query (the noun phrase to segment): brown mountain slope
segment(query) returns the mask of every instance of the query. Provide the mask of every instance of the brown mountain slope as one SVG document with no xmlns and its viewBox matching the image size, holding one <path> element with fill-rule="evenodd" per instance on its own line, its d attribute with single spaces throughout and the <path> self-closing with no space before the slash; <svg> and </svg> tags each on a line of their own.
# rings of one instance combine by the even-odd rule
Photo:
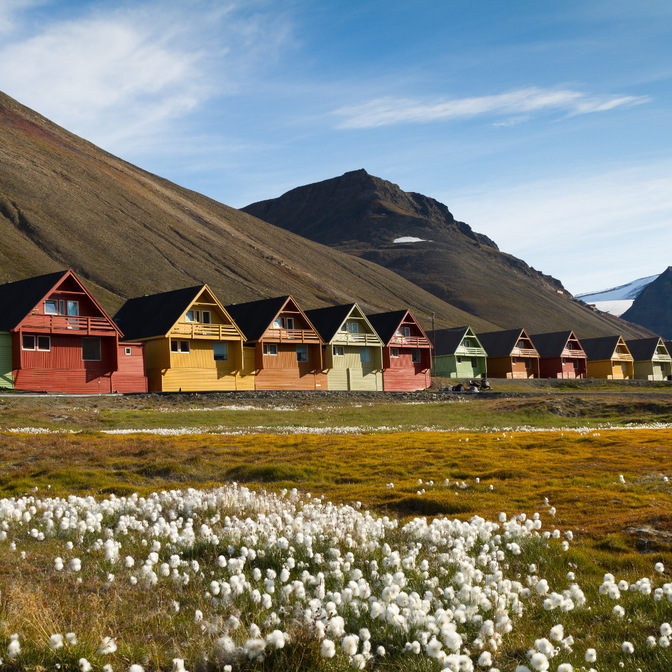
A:
<svg viewBox="0 0 672 672">
<path fill-rule="evenodd" d="M 104 307 L 113 313 L 126 298 L 208 282 L 224 304 L 292 293 L 305 309 L 338 303 L 358 302 L 366 311 L 382 311 L 408 307 L 421 319 L 435 311 L 438 325 L 472 323 L 483 329 L 495 326 L 487 320 L 476 318 L 448 304 L 388 270 L 305 239 L 152 175 L 103 151 L 0 93 L 0 282 L 5 282 L 70 267 L 89 283 Z"/>
<path fill-rule="evenodd" d="M 632 305 L 623 315 L 624 319 L 632 321 L 642 325 L 666 339 L 672 339 L 672 266 L 666 269 L 661 275 L 643 289 L 634 301 Z"/>
<path fill-rule="evenodd" d="M 448 302 L 505 328 L 525 327 L 531 333 L 573 329 L 580 338 L 619 333 L 632 337 L 646 334 L 646 330 L 603 313 L 594 312 L 570 296 L 558 281 L 535 270 L 519 259 L 501 252 L 490 239 L 473 231 L 467 224 L 455 220 L 445 205 L 423 195 L 404 192 L 396 185 L 358 170 L 336 178 L 294 189 L 280 197 L 246 206 L 243 210 L 273 224 L 359 257 L 371 260 L 403 276 Z M 394 243 L 395 238 L 416 237 L 425 242 Z"/>
</svg>

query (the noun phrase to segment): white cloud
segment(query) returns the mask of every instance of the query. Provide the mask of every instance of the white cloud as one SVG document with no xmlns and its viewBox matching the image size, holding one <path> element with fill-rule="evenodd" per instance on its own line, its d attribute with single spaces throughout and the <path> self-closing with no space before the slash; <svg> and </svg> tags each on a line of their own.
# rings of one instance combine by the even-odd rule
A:
<svg viewBox="0 0 672 672">
<path fill-rule="evenodd" d="M 561 112 L 572 115 L 606 111 L 625 105 L 640 104 L 649 101 L 647 97 L 623 96 L 590 96 L 579 91 L 546 89 L 531 87 L 495 95 L 447 100 L 427 101 L 407 99 L 381 98 L 361 105 L 343 106 L 333 113 L 345 118 L 337 127 L 344 129 L 367 128 L 403 124 L 437 122 L 471 118 L 484 115 L 513 115 L 518 118 L 522 115 L 545 112 Z"/>
<path fill-rule="evenodd" d="M 491 237 L 501 249 L 523 259 L 534 267 L 559 279 L 573 292 L 590 291 L 626 283 L 637 278 L 661 272 L 671 263 L 672 235 L 672 162 L 667 161 L 603 172 L 594 176 L 578 175 L 517 185 L 483 185 L 477 190 L 436 197 L 447 203 L 456 218 L 468 222 L 473 229 Z"/>
<path fill-rule="evenodd" d="M 4 36 L 9 35 L 17 30 L 23 14 L 26 10 L 45 4 L 48 0 L 0 0 L 0 35 Z"/>
</svg>

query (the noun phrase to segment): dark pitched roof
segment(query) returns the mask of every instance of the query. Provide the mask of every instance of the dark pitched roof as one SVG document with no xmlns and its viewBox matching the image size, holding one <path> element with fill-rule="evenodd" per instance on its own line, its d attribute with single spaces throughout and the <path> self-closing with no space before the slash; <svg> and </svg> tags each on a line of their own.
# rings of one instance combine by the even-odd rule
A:
<svg viewBox="0 0 672 672">
<path fill-rule="evenodd" d="M 339 305 L 306 311 L 306 315 L 315 328 L 318 332 L 325 343 L 329 343 L 333 338 L 356 304 Z"/>
<path fill-rule="evenodd" d="M 619 342 L 620 336 L 617 335 L 613 336 L 609 336 L 585 339 L 581 341 L 582 347 L 586 353 L 588 361 L 593 361 L 610 360 L 614 353 Z"/>
<path fill-rule="evenodd" d="M 151 295 L 147 295 L 127 300 L 114 317 L 114 321 L 124 334 L 124 340 L 134 340 L 166 335 L 182 314 L 195 299 L 205 285 L 200 285 Z"/>
<path fill-rule="evenodd" d="M 547 333 L 530 335 L 530 337 L 541 358 L 560 357 L 569 339 L 574 333 L 570 330 L 565 331 L 551 332 Z"/>
<path fill-rule="evenodd" d="M 383 313 L 379 313 L 367 315 L 367 318 L 384 344 L 388 344 L 395 334 L 405 316 L 410 311 L 403 309 Z"/>
<path fill-rule="evenodd" d="M 482 333 L 478 333 L 477 336 L 481 344 L 486 351 L 489 357 L 494 357 L 509 356 L 516 345 L 523 332 L 522 328 Z"/>
<path fill-rule="evenodd" d="M 661 339 L 658 337 L 652 337 L 648 338 L 636 339 L 626 341 L 626 344 L 632 355 L 634 360 L 639 362 L 652 360 Z"/>
<path fill-rule="evenodd" d="M 243 333 L 247 341 L 257 341 L 261 338 L 279 312 L 292 297 L 288 295 L 244 303 L 230 304 L 224 308 Z"/>
<path fill-rule="evenodd" d="M 59 282 L 69 271 L 66 270 L 4 284 L 0 286 L 0 331 L 7 331 L 15 328 L 23 319 Z"/>
<path fill-rule="evenodd" d="M 459 346 L 470 327 L 467 326 L 452 328 L 435 330 L 435 340 L 434 344 L 436 356 L 449 355 L 453 355 Z"/>
</svg>

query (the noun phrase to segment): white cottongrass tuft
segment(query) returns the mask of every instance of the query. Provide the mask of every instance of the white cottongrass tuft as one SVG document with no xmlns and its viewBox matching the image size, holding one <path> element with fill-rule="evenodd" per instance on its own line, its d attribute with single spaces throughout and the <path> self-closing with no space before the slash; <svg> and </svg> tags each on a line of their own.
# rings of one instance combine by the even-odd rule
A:
<svg viewBox="0 0 672 672">
<path fill-rule="evenodd" d="M 323 639 L 321 645 L 321 657 L 328 659 L 334 657 L 336 651 L 334 642 L 329 639 Z"/>
</svg>

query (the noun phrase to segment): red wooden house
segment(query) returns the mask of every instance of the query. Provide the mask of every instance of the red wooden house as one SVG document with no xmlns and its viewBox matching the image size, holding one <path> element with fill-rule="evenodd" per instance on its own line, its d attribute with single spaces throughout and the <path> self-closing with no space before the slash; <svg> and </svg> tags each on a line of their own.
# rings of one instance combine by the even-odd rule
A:
<svg viewBox="0 0 672 672">
<path fill-rule="evenodd" d="M 327 390 L 327 376 L 323 370 L 322 339 L 306 315 L 291 296 L 286 296 L 228 305 L 225 309 L 245 336 L 245 349 L 254 348 L 255 390 Z"/>
<path fill-rule="evenodd" d="M 587 367 L 587 357 L 579 341 L 572 330 L 530 335 L 539 354 L 540 378 L 568 379 L 578 379 L 586 377 Z"/>
<path fill-rule="evenodd" d="M 432 344 L 420 325 L 409 310 L 400 310 L 369 315 L 367 317 L 383 343 L 383 390 L 388 391 L 413 391 L 427 389 L 431 384 L 431 366 Z"/>
<path fill-rule="evenodd" d="M 147 392 L 147 382 L 144 372 L 143 345 L 136 343 L 119 343 L 122 333 L 71 269 L 19 281 L 0 286 L 0 330 L 10 334 L 12 351 L 12 371 L 15 389 L 51 392 L 75 393 Z"/>
</svg>

